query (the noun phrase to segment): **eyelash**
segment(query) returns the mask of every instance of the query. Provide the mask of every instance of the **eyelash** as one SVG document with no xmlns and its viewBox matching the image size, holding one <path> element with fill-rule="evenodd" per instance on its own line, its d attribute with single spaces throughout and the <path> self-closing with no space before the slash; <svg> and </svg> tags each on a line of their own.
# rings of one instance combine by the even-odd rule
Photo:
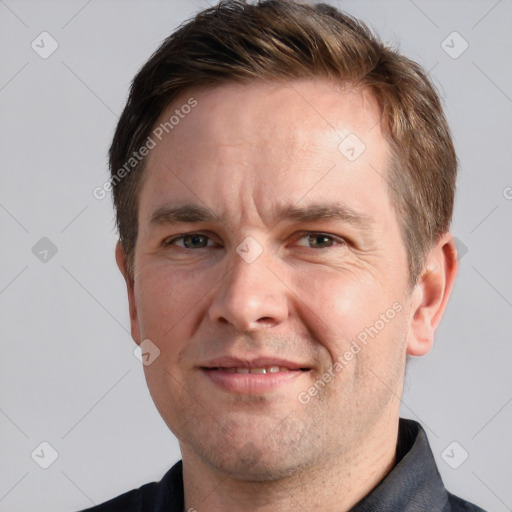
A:
<svg viewBox="0 0 512 512">
<path fill-rule="evenodd" d="M 337 243 L 336 247 L 348 245 L 348 242 L 344 238 L 327 233 L 321 232 L 307 231 L 309 232 L 305 232 L 299 233 L 299 237 L 295 240 L 300 240 L 306 237 L 320 236 L 324 237 L 329 238 L 334 242 L 332 243 Z M 198 236 L 205 237 L 209 240 L 213 240 L 209 236 L 201 233 L 192 232 L 175 237 L 170 240 L 163 241 L 163 245 L 166 246 L 174 245 L 176 241 L 182 240 L 187 237 Z M 309 248 L 314 250 L 325 249 L 329 249 L 333 246 L 328 246 L 326 247 L 319 248 L 309 247 Z M 208 248 L 209 246 L 204 247 L 199 247 L 198 249 Z M 189 249 L 184 247 L 180 247 L 183 249 Z"/>
</svg>

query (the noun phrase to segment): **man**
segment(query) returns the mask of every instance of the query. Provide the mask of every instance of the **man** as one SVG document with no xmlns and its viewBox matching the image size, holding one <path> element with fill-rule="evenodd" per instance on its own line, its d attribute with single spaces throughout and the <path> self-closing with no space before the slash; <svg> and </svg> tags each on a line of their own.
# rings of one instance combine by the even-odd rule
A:
<svg viewBox="0 0 512 512">
<path fill-rule="evenodd" d="M 127 284 L 132 336 L 145 355 L 145 373 L 151 395 L 162 417 L 179 441 L 183 458 L 157 483 L 149 484 L 96 507 L 90 511 L 349 511 L 476 511 L 482 509 L 450 494 L 441 481 L 424 431 L 418 423 L 398 418 L 407 357 L 427 354 L 448 301 L 457 270 L 456 248 L 449 232 L 457 166 L 452 140 L 435 90 L 420 67 L 379 42 L 362 23 L 324 4 L 311 5 L 275 0 L 254 5 L 230 0 L 200 13 L 169 37 L 136 76 L 109 153 L 120 240 L 115 255 Z"/>
</svg>

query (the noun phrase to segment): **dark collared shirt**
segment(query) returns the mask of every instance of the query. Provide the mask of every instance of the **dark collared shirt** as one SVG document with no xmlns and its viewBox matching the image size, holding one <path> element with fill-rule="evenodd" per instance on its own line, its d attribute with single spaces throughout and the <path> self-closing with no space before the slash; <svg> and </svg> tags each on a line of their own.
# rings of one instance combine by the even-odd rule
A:
<svg viewBox="0 0 512 512">
<path fill-rule="evenodd" d="M 424 430 L 416 421 L 400 419 L 396 458 L 397 462 L 394 468 L 377 487 L 353 508 L 351 512 L 486 512 L 480 508 L 449 493 L 445 488 L 439 473 Z M 182 462 L 178 461 L 164 476 L 160 482 L 149 483 L 102 504 L 81 512 L 184 512 L 184 497 L 182 473 Z"/>
</svg>

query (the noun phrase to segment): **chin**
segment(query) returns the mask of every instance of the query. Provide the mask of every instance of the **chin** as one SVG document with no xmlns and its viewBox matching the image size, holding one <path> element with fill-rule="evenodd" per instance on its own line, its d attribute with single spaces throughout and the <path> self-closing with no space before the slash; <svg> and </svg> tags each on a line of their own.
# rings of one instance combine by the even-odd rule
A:
<svg viewBox="0 0 512 512">
<path fill-rule="evenodd" d="M 237 439 L 233 437 L 225 436 L 222 440 L 209 438 L 210 445 L 205 446 L 204 441 L 196 446 L 196 453 L 202 459 L 203 463 L 233 479 L 241 481 L 254 482 L 276 481 L 298 475 L 306 469 L 314 464 L 318 454 L 312 445 L 305 446 L 298 444 L 296 440 L 272 439 L 273 436 L 256 436 L 250 440 Z"/>
<path fill-rule="evenodd" d="M 271 457 L 265 456 L 253 444 L 244 448 L 234 457 L 206 461 L 212 468 L 225 474 L 231 478 L 236 480 L 250 482 L 267 482 L 280 480 L 294 476 L 304 470 L 305 466 L 297 461 L 286 460 L 282 457 L 276 456 Z"/>
</svg>

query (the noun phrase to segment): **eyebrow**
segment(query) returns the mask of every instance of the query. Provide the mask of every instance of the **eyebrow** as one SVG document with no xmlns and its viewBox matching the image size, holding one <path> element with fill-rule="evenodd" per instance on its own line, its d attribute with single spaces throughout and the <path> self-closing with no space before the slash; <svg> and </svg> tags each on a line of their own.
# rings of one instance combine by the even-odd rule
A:
<svg viewBox="0 0 512 512">
<path fill-rule="evenodd" d="M 279 221 L 302 222 L 313 222 L 323 220 L 338 220 L 365 230 L 369 230 L 375 221 L 373 217 L 365 213 L 356 210 L 346 204 L 338 203 L 333 204 L 317 203 L 301 207 L 291 204 L 280 205 L 274 209 L 274 215 Z M 157 208 L 149 217 L 149 226 L 158 226 L 179 223 L 195 223 L 200 222 L 219 223 L 226 223 L 224 216 L 215 213 L 206 207 L 190 204 L 186 204 L 181 206 Z"/>
<path fill-rule="evenodd" d="M 207 208 L 195 205 L 182 205 L 184 206 L 168 207 L 163 207 L 159 208 L 152 213 L 149 219 L 149 225 L 162 225 L 178 223 L 210 222 L 213 223 L 223 223 L 224 219 Z"/>
<path fill-rule="evenodd" d="M 308 205 L 304 207 L 297 207 L 294 205 L 285 205 L 281 206 L 276 209 L 276 215 L 280 220 L 284 220 L 300 222 L 312 222 L 322 220 L 337 220 L 354 225 L 363 229 L 369 229 L 374 222 L 374 218 L 370 215 L 356 210 L 348 205 L 340 203 L 330 204 L 319 203 Z"/>
</svg>

